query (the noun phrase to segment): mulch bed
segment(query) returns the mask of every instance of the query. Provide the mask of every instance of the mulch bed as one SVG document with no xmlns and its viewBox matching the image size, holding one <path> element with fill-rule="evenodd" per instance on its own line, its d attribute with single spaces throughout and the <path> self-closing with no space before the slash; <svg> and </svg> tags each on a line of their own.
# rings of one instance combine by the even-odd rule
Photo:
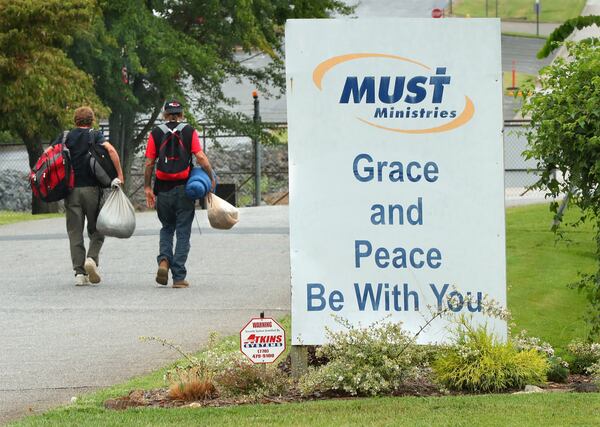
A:
<svg viewBox="0 0 600 427">
<path fill-rule="evenodd" d="M 170 398 L 166 388 L 148 390 L 134 390 L 126 396 L 107 400 L 104 405 L 106 409 L 119 410 L 137 407 L 158 407 L 163 408 L 192 407 L 219 407 L 250 404 L 277 404 L 313 400 L 320 400 L 336 398 L 349 398 L 338 393 L 324 394 L 318 394 L 308 397 L 303 397 L 295 390 L 284 396 L 264 397 L 257 400 L 243 397 L 235 398 L 219 398 L 196 401 L 192 402 Z M 556 383 L 550 382 L 542 387 L 545 391 L 552 392 L 599 392 L 598 387 L 592 382 L 590 378 L 582 375 L 570 375 L 567 383 Z M 393 394 L 395 396 L 417 396 L 426 397 L 447 395 L 432 383 L 426 381 L 421 383 L 407 384 L 405 388 Z M 468 394 L 466 393 L 451 393 L 456 394 Z"/>
<path fill-rule="evenodd" d="M 183 407 L 220 407 L 250 404 L 276 404 L 315 400 L 356 398 L 354 397 L 334 392 L 322 394 L 318 393 L 308 397 L 302 397 L 297 389 L 291 389 L 287 395 L 265 397 L 258 399 L 245 397 L 229 398 L 216 398 L 193 401 L 188 401 L 170 398 L 167 388 L 147 390 L 133 390 L 126 396 L 107 400 L 104 404 L 105 408 L 113 410 L 121 410 L 138 407 L 174 408 Z M 464 395 L 470 393 L 442 391 L 435 383 L 426 378 L 420 380 L 406 383 L 402 390 L 395 392 L 392 396 L 414 396 L 425 397 L 455 395 Z M 590 377 L 582 375 L 570 375 L 566 383 L 559 383 L 549 382 L 541 388 L 546 392 L 599 392 L 598 386 L 592 382 Z M 308 356 L 309 366 L 317 366 L 327 363 L 326 359 L 317 358 L 314 348 L 309 347 Z M 289 357 L 277 366 L 284 372 L 291 376 L 291 362 Z"/>
</svg>

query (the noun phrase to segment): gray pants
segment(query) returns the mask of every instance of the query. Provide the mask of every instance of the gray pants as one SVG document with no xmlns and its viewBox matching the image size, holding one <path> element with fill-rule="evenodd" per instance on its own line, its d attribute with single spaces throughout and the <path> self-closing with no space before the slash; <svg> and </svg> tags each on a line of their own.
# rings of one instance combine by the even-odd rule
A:
<svg viewBox="0 0 600 427">
<path fill-rule="evenodd" d="M 86 252 L 83 235 L 85 219 L 87 218 L 87 229 L 90 240 L 87 256 L 93 259 L 99 266 L 99 253 L 104 241 L 104 236 L 96 230 L 96 222 L 101 205 L 101 200 L 102 190 L 97 187 L 75 187 L 65 200 L 66 220 L 67 231 L 70 243 L 70 250 L 73 268 L 76 274 L 85 274 L 84 264 L 86 257 Z"/>
</svg>

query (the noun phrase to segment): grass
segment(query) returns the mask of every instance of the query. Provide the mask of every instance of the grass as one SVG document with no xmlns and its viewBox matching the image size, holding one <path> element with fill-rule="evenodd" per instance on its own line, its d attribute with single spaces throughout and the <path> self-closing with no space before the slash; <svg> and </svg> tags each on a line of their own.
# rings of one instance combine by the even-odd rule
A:
<svg viewBox="0 0 600 427">
<path fill-rule="evenodd" d="M 532 395 L 510 395 L 506 394 L 469 396 L 342 399 L 275 405 L 252 405 L 232 407 L 195 409 L 185 408 L 172 410 L 158 409 L 131 409 L 123 411 L 104 410 L 103 403 L 106 399 L 127 395 L 132 389 L 150 389 L 165 386 L 163 377 L 168 367 L 147 375 L 135 378 L 121 384 L 82 396 L 76 404 L 52 410 L 42 415 L 25 418 L 14 424 L 20 426 L 59 425 L 63 426 L 112 425 L 145 426 L 230 425 L 234 426 L 275 425 L 305 425 L 318 426 L 341 425 L 427 425 L 480 426 L 595 425 L 600 424 L 600 399 L 598 394 L 553 393 Z M 569 241 L 556 242 L 554 234 L 549 230 L 552 217 L 546 204 L 506 209 L 507 234 L 508 304 L 514 316 L 518 331 L 523 328 L 562 349 L 574 338 L 586 336 L 586 324 L 580 319 L 586 305 L 585 298 L 565 285 L 577 279 L 578 270 L 591 271 L 594 263 L 594 249 L 591 226 L 587 226 L 568 232 Z M 219 343 L 221 349 L 236 350 L 239 345 L 235 336 L 226 338 Z M 289 331 L 290 320 L 288 316 L 281 325 Z M 575 212 L 568 211 L 567 220 L 575 220 Z"/>
<path fill-rule="evenodd" d="M 600 422 L 600 400 L 596 394 L 575 394 L 551 393 L 534 395 L 493 395 L 419 398 L 415 397 L 392 398 L 344 399 L 275 405 L 253 405 L 232 407 L 195 409 L 185 408 L 175 410 L 161 409 L 137 409 L 122 411 L 107 411 L 100 408 L 65 408 L 52 411 L 42 416 L 28 418 L 17 424 L 24 426 L 55 425 L 68 426 L 114 425 L 139 426 L 188 426 L 207 425 L 230 426 L 330 426 L 334 425 L 411 426 L 451 425 L 456 426 L 536 426 L 544 424 L 555 425 L 592 425 Z"/>
<path fill-rule="evenodd" d="M 0 225 L 5 225 L 19 222 L 51 218 L 55 218 L 65 216 L 61 213 L 43 214 L 33 215 L 30 213 L 24 212 L 0 211 Z"/>
<path fill-rule="evenodd" d="M 523 329 L 551 343 L 560 353 L 573 338 L 586 336 L 587 328 L 582 318 L 587 303 L 585 297 L 576 291 L 568 288 L 567 284 L 577 280 L 579 271 L 588 272 L 593 271 L 595 258 L 594 253 L 593 231 L 589 224 L 567 232 L 568 241 L 557 241 L 554 233 L 550 231 L 552 216 L 546 204 L 507 209 L 506 219 L 507 229 L 507 259 L 508 305 L 513 314 L 518 330 Z M 571 221 L 575 219 L 576 212 L 568 209 L 566 219 Z"/>
<path fill-rule="evenodd" d="M 543 35 L 539 35 L 528 33 L 519 32 L 515 32 L 505 31 L 507 32 L 502 32 L 502 35 L 507 36 L 519 37 L 526 38 L 532 38 L 545 40 L 549 37 Z"/>
<path fill-rule="evenodd" d="M 568 19 L 579 16 L 587 0 L 541 0 L 540 18 L 540 22 L 562 22 Z M 534 9 L 535 0 L 497 0 L 498 4 L 498 16 L 503 19 L 519 19 L 535 22 L 536 16 Z M 496 17 L 496 0 L 453 0 L 453 14 L 457 16 L 486 17 L 486 2 L 488 6 L 488 17 Z"/>
</svg>

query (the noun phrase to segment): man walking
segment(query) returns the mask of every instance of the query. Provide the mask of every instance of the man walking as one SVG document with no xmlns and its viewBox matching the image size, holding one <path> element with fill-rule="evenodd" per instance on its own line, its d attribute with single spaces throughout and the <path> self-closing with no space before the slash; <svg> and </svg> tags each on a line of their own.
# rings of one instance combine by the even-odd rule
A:
<svg viewBox="0 0 600 427">
<path fill-rule="evenodd" d="M 99 283 L 101 278 L 98 272 L 99 254 L 105 237 L 96 230 L 96 222 L 101 206 L 102 191 L 96 178 L 92 173 L 89 164 L 89 144 L 100 144 L 106 149 L 116 169 L 120 183 L 124 182 L 123 175 L 118 154 L 114 148 L 105 138 L 102 132 L 91 129 L 95 119 L 93 110 L 88 107 L 79 107 L 74 114 L 75 128 L 68 132 L 65 143 L 70 152 L 71 163 L 75 174 L 75 184 L 73 189 L 65 199 L 66 224 L 70 245 L 70 250 L 73 268 L 75 272 L 75 286 L 82 286 Z M 83 231 L 86 218 L 88 235 L 90 242 L 86 258 L 86 249 L 84 245 Z M 61 140 L 62 136 L 55 140 L 55 144 Z"/>
<path fill-rule="evenodd" d="M 156 282 L 165 287 L 168 283 L 168 272 L 170 268 L 173 281 L 173 288 L 186 288 L 190 285 L 186 279 L 187 271 L 185 265 L 190 248 L 191 227 L 195 212 L 194 202 L 185 195 L 185 187 L 191 168 L 193 155 L 198 163 L 211 177 L 212 182 L 211 191 L 214 191 L 215 183 L 211 166 L 201 147 L 197 131 L 191 126 L 183 122 L 183 107 L 178 101 L 172 100 L 165 103 L 163 110 L 163 117 L 167 123 L 154 128 L 149 136 L 146 150 L 145 185 L 145 194 L 148 207 L 157 209 L 158 217 L 162 225 L 160 233 L 159 254 L 157 258 L 158 266 Z M 153 190 L 150 186 L 155 165 L 156 163 L 156 175 Z M 175 233 L 177 239 L 174 252 L 173 243 Z"/>
</svg>

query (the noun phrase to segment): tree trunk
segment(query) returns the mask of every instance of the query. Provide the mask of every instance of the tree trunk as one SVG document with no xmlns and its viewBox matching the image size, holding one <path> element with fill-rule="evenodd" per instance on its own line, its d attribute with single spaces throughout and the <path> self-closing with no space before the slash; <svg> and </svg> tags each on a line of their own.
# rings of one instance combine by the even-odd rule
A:
<svg viewBox="0 0 600 427">
<path fill-rule="evenodd" d="M 43 152 L 43 144 L 41 138 L 37 136 L 29 137 L 25 137 L 21 136 L 27 149 L 30 170 L 33 167 Z M 58 202 L 47 203 L 38 198 L 32 193 L 32 214 L 53 213 L 58 212 Z"/>
<path fill-rule="evenodd" d="M 110 136 L 111 143 L 118 151 L 125 179 L 125 191 L 128 195 L 139 188 L 140 182 L 134 183 L 132 179 L 132 167 L 136 159 L 136 153 L 139 146 L 143 146 L 146 142 L 147 134 L 153 126 L 161 110 L 160 104 L 151 114 L 148 121 L 142 129 L 135 129 L 135 120 L 136 116 L 134 112 L 123 112 L 118 110 L 115 106 L 111 106 L 112 113 L 109 118 Z M 143 174 L 143 167 L 137 172 Z"/>
</svg>

